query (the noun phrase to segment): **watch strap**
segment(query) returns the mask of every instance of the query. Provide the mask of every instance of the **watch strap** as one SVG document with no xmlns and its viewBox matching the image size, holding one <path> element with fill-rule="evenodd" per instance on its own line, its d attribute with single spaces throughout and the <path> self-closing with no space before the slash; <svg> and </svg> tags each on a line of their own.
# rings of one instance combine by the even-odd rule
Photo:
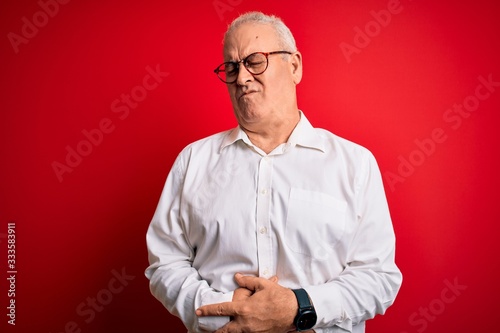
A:
<svg viewBox="0 0 500 333">
<path fill-rule="evenodd" d="M 292 290 L 295 294 L 298 302 L 299 310 L 301 309 L 308 308 L 312 307 L 309 297 L 306 291 L 302 288 L 298 289 L 292 289 Z"/>
</svg>

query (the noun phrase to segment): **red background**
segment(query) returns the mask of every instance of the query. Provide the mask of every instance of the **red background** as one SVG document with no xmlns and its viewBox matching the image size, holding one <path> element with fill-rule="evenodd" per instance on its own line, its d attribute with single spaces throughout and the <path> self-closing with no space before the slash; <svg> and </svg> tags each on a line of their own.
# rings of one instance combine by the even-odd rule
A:
<svg viewBox="0 0 500 333">
<path fill-rule="evenodd" d="M 500 87 L 496 87 L 455 130 L 443 117 L 449 109 L 474 95 L 480 76 L 500 82 L 500 7 L 496 1 L 474 0 L 457 1 L 403 0 L 387 26 L 373 25 L 374 13 L 388 8 L 388 0 L 343 1 L 265 1 L 261 0 L 179 1 L 69 1 L 44 19 L 39 2 L 10 0 L 0 4 L 1 68 L 0 112 L 1 200 L 0 204 L 1 322 L 2 332 L 92 332 L 184 332 L 182 325 L 151 296 L 143 272 L 147 265 L 145 233 L 172 162 L 181 149 L 190 142 L 236 125 L 225 87 L 211 71 L 221 62 L 221 39 L 228 23 L 240 13 L 254 9 L 279 15 L 292 30 L 304 60 L 304 78 L 298 88 L 299 105 L 312 123 L 369 148 L 376 156 L 383 174 L 397 238 L 397 261 L 404 275 L 404 282 L 395 304 L 385 314 L 368 323 L 370 333 L 496 331 L 499 289 L 497 280 L 498 228 L 498 130 L 500 107 Z M 7 222 L 16 221 L 16 326 L 7 325 Z M 96 129 L 105 118 L 113 129 L 96 142 L 78 164 L 58 179 L 52 163 L 65 163 L 67 147 L 84 149 L 85 131 Z M 113 112 L 112 103 L 124 94 L 139 93 L 148 67 L 170 73 L 155 87 L 127 114 Z M 356 27 L 364 30 L 368 23 L 370 38 L 348 61 L 340 47 L 341 43 L 355 45 Z M 427 140 L 435 128 L 441 128 L 447 139 L 423 156 L 414 140 Z M 15 47 L 8 37 L 22 36 L 25 18 L 33 24 L 34 16 L 40 26 L 36 34 Z M 106 303 L 92 318 L 77 312 L 78 306 L 97 296 Z M 391 185 L 387 173 L 401 177 L 401 157 L 419 164 Z M 125 272 L 130 278 L 120 290 L 112 272 Z M 461 286 L 453 295 L 449 283 Z"/>
</svg>

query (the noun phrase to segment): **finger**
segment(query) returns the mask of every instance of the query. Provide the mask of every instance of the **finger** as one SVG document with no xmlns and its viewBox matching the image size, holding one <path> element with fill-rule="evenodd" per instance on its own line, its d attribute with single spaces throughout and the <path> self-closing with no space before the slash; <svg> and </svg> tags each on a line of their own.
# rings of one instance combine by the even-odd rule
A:
<svg viewBox="0 0 500 333">
<path fill-rule="evenodd" d="M 206 305 L 201 307 L 196 310 L 196 315 L 199 316 L 233 316 L 237 314 L 236 307 L 237 309 L 237 303 L 229 302 L 224 302 L 222 303 L 212 304 Z"/>
<path fill-rule="evenodd" d="M 244 300 L 251 296 L 253 293 L 252 291 L 245 288 L 239 288 L 234 291 L 232 300 L 233 302 L 241 300 Z"/>
<path fill-rule="evenodd" d="M 272 276 L 269 280 L 274 283 L 277 283 L 278 282 L 278 278 L 275 274 L 275 276 Z"/>
<path fill-rule="evenodd" d="M 214 333 L 239 333 L 243 332 L 241 328 L 233 321 L 231 321 L 224 326 L 215 331 Z"/>
<path fill-rule="evenodd" d="M 237 290 L 239 295 L 240 293 L 241 295 L 242 296 L 249 297 L 254 293 L 250 290 L 245 288 L 238 288 Z"/>
<path fill-rule="evenodd" d="M 266 279 L 258 277 L 250 276 L 245 276 L 239 273 L 235 273 L 235 279 L 239 286 L 253 291 L 257 291 L 263 288 L 266 283 L 271 282 Z"/>
</svg>

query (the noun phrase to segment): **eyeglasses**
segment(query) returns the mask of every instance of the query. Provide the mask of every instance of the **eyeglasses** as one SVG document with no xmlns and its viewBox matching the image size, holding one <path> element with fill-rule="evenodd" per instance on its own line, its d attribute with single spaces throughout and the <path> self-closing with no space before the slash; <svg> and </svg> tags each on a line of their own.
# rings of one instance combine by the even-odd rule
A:
<svg viewBox="0 0 500 333">
<path fill-rule="evenodd" d="M 240 64 L 242 63 L 248 72 L 253 75 L 259 75 L 265 72 L 269 64 L 268 59 L 268 55 L 279 54 L 292 54 L 291 52 L 285 51 L 276 51 L 272 52 L 256 52 L 249 55 L 243 59 L 237 62 L 233 61 L 225 62 L 218 66 L 214 71 L 222 82 L 229 84 L 236 82 L 239 72 Z"/>
</svg>

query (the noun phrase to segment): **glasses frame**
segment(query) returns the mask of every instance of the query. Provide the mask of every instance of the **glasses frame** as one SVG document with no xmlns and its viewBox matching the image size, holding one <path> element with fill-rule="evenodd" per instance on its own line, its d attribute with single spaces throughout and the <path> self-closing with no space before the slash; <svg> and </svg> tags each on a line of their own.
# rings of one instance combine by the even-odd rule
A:
<svg viewBox="0 0 500 333">
<path fill-rule="evenodd" d="M 223 83 L 230 84 L 236 82 L 238 77 L 240 68 L 240 64 L 242 63 L 247 71 L 252 75 L 259 75 L 263 73 L 267 70 L 269 63 L 268 59 L 269 55 L 278 54 L 288 54 L 290 55 L 294 53 L 287 51 L 283 51 L 261 52 L 254 52 L 239 61 L 231 61 L 225 62 L 218 66 L 214 71 L 214 72 Z M 258 73 L 253 73 L 248 69 L 247 64 L 247 59 L 256 54 L 263 54 L 266 58 L 266 64 L 265 69 Z M 224 70 L 219 69 L 223 66 L 228 66 L 226 65 L 231 64 L 235 66 L 238 73 L 233 81 L 226 81 L 218 74 Z"/>
</svg>

